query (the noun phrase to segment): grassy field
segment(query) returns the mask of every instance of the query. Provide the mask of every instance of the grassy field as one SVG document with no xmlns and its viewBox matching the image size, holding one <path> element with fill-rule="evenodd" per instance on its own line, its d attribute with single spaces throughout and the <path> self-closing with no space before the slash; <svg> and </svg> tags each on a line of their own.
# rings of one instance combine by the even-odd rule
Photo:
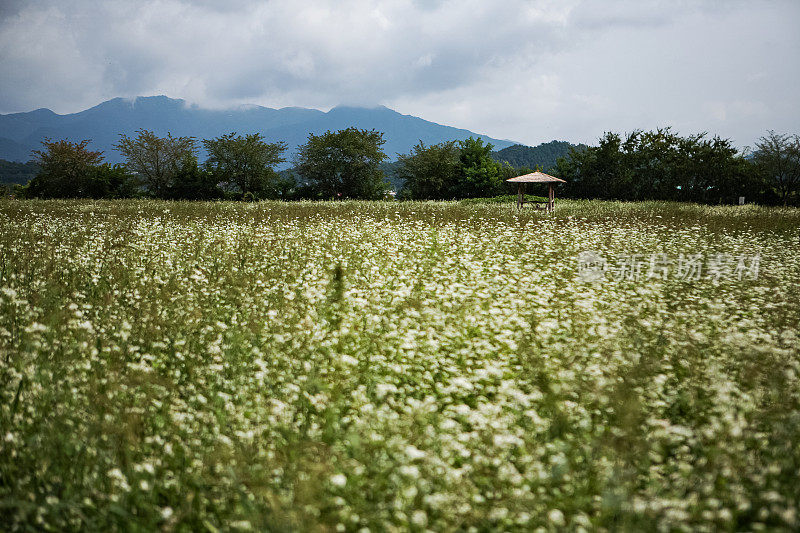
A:
<svg viewBox="0 0 800 533">
<path fill-rule="evenodd" d="M 800 210 L 752 207 L 711 207 L 660 203 L 558 202 L 554 215 L 504 205 L 443 203 L 209 203 L 34 201 L 1 200 L 0 209 L 0 528 L 11 530 L 357 531 L 544 530 L 796 530 L 800 525 Z M 606 260 L 606 270 L 591 270 L 578 259 L 589 251 Z"/>
</svg>

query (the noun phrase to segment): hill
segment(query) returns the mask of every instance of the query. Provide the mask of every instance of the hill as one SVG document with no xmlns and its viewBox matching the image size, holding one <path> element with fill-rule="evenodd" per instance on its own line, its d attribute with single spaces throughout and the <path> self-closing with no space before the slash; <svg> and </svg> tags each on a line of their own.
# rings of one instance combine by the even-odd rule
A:
<svg viewBox="0 0 800 533">
<path fill-rule="evenodd" d="M 152 130 L 159 135 L 195 136 L 199 139 L 215 137 L 233 131 L 244 134 L 259 132 L 270 142 L 285 141 L 289 146 L 289 158 L 298 146 L 305 142 L 309 133 L 319 134 L 352 126 L 364 129 L 374 129 L 384 132 L 386 141 L 384 151 L 394 160 L 397 153 L 407 153 L 420 139 L 427 144 L 470 137 L 480 137 L 500 148 L 512 146 L 513 142 L 491 138 L 471 131 L 438 124 L 421 118 L 402 114 L 382 106 L 371 108 L 340 106 L 325 112 L 319 110 L 295 107 L 275 109 L 258 106 L 244 106 L 228 110 L 209 110 L 190 105 L 183 100 L 159 96 L 130 99 L 115 98 L 78 113 L 59 115 L 47 109 L 40 109 L 29 112 L 0 115 L 0 158 L 12 161 L 27 161 L 31 150 L 38 149 L 43 138 L 76 140 L 91 139 L 91 149 L 103 151 L 107 162 L 121 162 L 120 156 L 113 148 L 121 133 L 132 135 L 140 128 Z"/>
<path fill-rule="evenodd" d="M 17 184 L 25 184 L 39 172 L 39 165 L 32 161 L 25 163 L 16 162 L 0 159 L 0 184 L 4 185 Z"/>
<path fill-rule="evenodd" d="M 544 171 L 550 171 L 556 164 L 558 158 L 567 156 L 572 148 L 580 149 L 587 147 L 581 144 L 575 145 L 565 141 L 558 141 L 554 140 L 547 143 L 543 143 L 535 147 L 526 146 L 518 144 L 504 148 L 498 151 L 492 152 L 492 157 L 497 161 L 510 163 L 511 167 L 536 169 L 538 165 Z"/>
</svg>

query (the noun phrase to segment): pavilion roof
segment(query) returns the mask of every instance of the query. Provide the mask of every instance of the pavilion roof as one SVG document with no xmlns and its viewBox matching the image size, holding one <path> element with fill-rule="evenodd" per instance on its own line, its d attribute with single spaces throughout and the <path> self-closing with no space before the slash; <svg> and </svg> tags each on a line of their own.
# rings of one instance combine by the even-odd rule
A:
<svg viewBox="0 0 800 533">
<path fill-rule="evenodd" d="M 507 182 L 520 183 L 541 183 L 564 182 L 566 181 L 550 175 L 537 171 L 532 173 L 508 179 Z"/>
</svg>

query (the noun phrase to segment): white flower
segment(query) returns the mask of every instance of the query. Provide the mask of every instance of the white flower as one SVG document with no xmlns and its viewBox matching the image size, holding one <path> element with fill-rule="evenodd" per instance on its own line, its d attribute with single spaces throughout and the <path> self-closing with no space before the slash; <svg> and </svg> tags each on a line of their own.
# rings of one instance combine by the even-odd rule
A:
<svg viewBox="0 0 800 533">
<path fill-rule="evenodd" d="M 548 519 L 553 525 L 558 526 L 563 526 L 565 523 L 563 512 L 558 509 L 551 509 L 548 514 Z"/>
<path fill-rule="evenodd" d="M 395 392 L 398 390 L 396 386 L 390 383 L 380 383 L 376 385 L 376 394 L 379 399 L 384 398 L 387 394 L 391 392 Z"/>
<path fill-rule="evenodd" d="M 44 325 L 38 322 L 34 322 L 25 328 L 25 331 L 28 333 L 40 332 L 44 332 L 48 330 L 47 326 Z"/>
<path fill-rule="evenodd" d="M 426 453 L 420 450 L 412 445 L 410 445 L 405 448 L 405 453 L 409 458 L 413 460 L 420 459 L 426 457 Z"/>
<path fill-rule="evenodd" d="M 339 473 L 332 476 L 331 475 L 330 481 L 333 485 L 339 487 L 343 487 L 345 486 L 347 482 L 347 478 L 344 474 L 340 473 Z"/>
<path fill-rule="evenodd" d="M 428 519 L 426 512 L 422 510 L 417 510 L 412 513 L 411 519 L 411 523 L 419 527 L 424 527 L 427 525 Z"/>
<path fill-rule="evenodd" d="M 94 332 L 94 328 L 91 322 L 87 320 L 83 321 L 79 322 L 78 321 L 77 326 L 79 329 L 83 329 L 90 333 Z"/>
<path fill-rule="evenodd" d="M 413 465 L 404 465 L 399 468 L 399 472 L 403 475 L 412 478 L 418 478 L 420 475 L 420 471 L 418 467 Z"/>
<path fill-rule="evenodd" d="M 16 290 L 12 288 L 8 287 L 3 287 L 0 291 L 1 292 L 6 295 L 9 299 L 13 299 L 16 298 L 17 294 L 18 294 Z"/>
<path fill-rule="evenodd" d="M 354 366 L 358 364 L 359 360 L 347 354 L 343 354 L 340 356 L 340 360 L 344 363 L 348 365 Z"/>
</svg>

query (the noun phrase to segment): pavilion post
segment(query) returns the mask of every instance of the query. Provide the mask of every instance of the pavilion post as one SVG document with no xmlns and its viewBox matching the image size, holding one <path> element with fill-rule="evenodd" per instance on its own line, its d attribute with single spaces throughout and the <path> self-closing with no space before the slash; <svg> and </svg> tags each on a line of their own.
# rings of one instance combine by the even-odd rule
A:
<svg viewBox="0 0 800 533">
<path fill-rule="evenodd" d="M 524 203 L 524 197 L 523 186 L 524 186 L 521 182 L 518 186 L 517 205 L 518 208 L 522 208 Z"/>
<path fill-rule="evenodd" d="M 548 207 L 548 212 L 552 212 L 554 208 L 554 188 L 552 183 L 550 183 L 549 186 Z"/>
</svg>

